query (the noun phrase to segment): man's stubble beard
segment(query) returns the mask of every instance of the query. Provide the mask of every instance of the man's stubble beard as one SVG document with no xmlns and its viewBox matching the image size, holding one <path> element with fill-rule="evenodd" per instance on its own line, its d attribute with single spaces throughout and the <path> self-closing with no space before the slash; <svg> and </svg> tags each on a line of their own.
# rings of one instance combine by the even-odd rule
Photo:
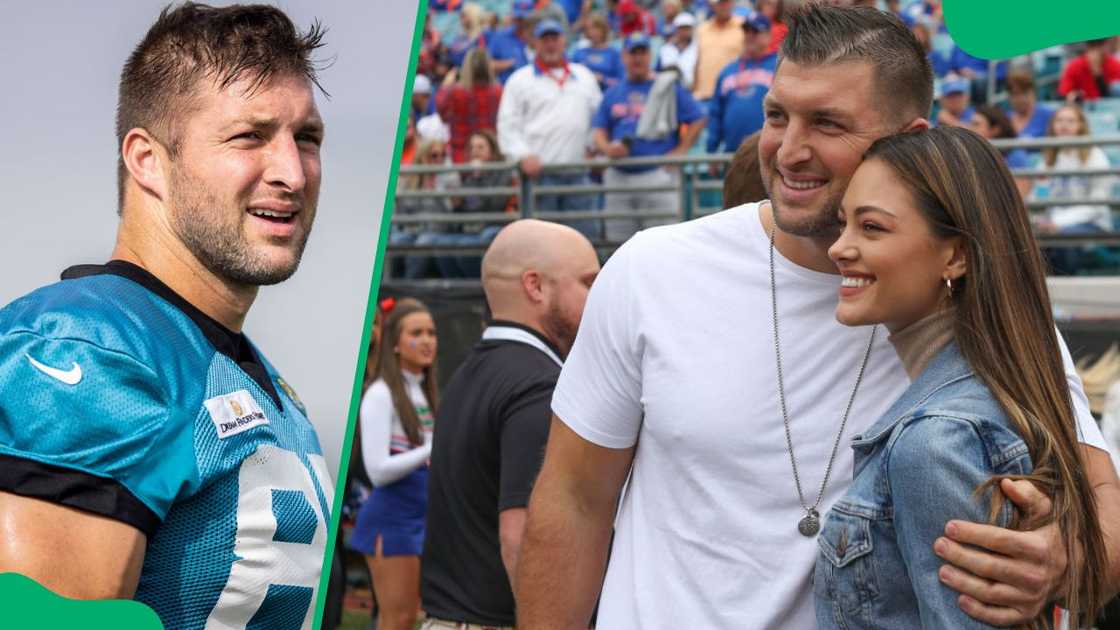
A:
<svg viewBox="0 0 1120 630">
<path fill-rule="evenodd" d="M 542 322 L 546 335 L 555 340 L 564 356 L 566 356 L 573 346 L 578 331 L 579 321 L 571 321 L 559 304 L 559 300 L 554 297 L 549 305 Z"/>
<path fill-rule="evenodd" d="M 795 219 L 781 207 L 780 202 L 774 198 L 771 182 L 777 175 L 777 169 L 768 169 L 763 174 L 762 180 L 773 211 L 774 224 L 783 232 L 794 236 L 818 239 L 829 239 L 836 240 L 839 236 L 842 226 L 839 219 L 839 212 L 843 195 L 843 191 L 826 198 L 824 206 L 819 211 L 801 219 Z"/>
<path fill-rule="evenodd" d="M 292 248 L 294 255 L 290 264 L 274 263 L 263 253 L 256 252 L 243 234 L 244 210 L 239 207 L 237 216 L 225 217 L 223 203 L 206 185 L 183 167 L 173 164 L 169 200 L 171 226 L 175 234 L 197 260 L 213 274 L 232 283 L 249 286 L 260 286 L 277 284 L 290 278 L 298 267 L 310 232 L 311 224 L 298 236 Z M 299 213 L 314 212 L 316 208 L 304 205 Z M 291 220 L 299 220 L 298 215 Z"/>
</svg>

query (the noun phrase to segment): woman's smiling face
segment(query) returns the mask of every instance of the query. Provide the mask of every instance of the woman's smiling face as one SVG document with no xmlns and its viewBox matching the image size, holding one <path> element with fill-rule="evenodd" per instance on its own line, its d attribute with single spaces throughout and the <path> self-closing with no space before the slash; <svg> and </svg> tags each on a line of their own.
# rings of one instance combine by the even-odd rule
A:
<svg viewBox="0 0 1120 630">
<path fill-rule="evenodd" d="M 945 276 L 952 276 L 950 268 L 958 238 L 938 238 L 933 232 L 929 222 L 918 208 L 911 193 L 889 166 L 879 159 L 870 159 L 857 169 L 843 198 L 840 213 L 844 231 L 828 251 L 842 274 L 836 317 L 841 323 L 851 326 L 884 323 L 891 331 L 897 331 L 935 311 L 946 297 Z"/>
</svg>

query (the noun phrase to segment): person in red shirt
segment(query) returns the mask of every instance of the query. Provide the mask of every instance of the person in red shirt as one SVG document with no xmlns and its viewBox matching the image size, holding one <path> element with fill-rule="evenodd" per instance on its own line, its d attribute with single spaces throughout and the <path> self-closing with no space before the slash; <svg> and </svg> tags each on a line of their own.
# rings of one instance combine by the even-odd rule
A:
<svg viewBox="0 0 1120 630">
<path fill-rule="evenodd" d="M 1057 92 L 1069 102 L 1097 100 L 1103 96 L 1109 96 L 1112 91 L 1120 86 L 1120 61 L 1110 53 L 1112 38 L 1105 38 L 1086 42 L 1086 49 L 1082 54 L 1070 61 L 1063 71 Z"/>
<path fill-rule="evenodd" d="M 442 120 L 450 129 L 450 145 L 453 162 L 460 163 L 466 161 L 467 144 L 472 133 L 481 129 L 495 129 L 502 88 L 492 72 L 490 56 L 485 48 L 477 47 L 467 53 L 455 83 L 442 87 L 436 97 L 436 108 Z"/>
<path fill-rule="evenodd" d="M 648 36 L 656 35 L 656 20 L 651 13 L 641 7 L 633 0 L 622 0 L 618 4 L 616 11 L 619 17 L 619 29 L 621 37 L 627 37 L 630 33 L 639 32 Z"/>
<path fill-rule="evenodd" d="M 757 11 L 769 18 L 771 25 L 771 41 L 769 46 L 766 51 L 768 53 L 777 53 L 788 30 L 788 26 L 783 22 L 784 12 L 784 0 L 758 0 L 756 6 Z"/>
</svg>

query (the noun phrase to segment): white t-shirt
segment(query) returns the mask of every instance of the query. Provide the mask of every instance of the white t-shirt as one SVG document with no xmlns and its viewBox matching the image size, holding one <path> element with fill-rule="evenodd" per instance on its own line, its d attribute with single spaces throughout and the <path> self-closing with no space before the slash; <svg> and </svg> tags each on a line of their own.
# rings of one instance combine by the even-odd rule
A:
<svg viewBox="0 0 1120 630">
<path fill-rule="evenodd" d="M 769 285 L 768 238 L 759 219 L 759 204 L 748 204 L 691 222 L 643 231 L 622 246 L 603 268 L 590 293 L 574 348 L 566 361 L 553 398 L 554 413 L 583 438 L 602 446 L 621 449 L 638 442 L 630 484 L 620 508 L 597 624 L 610 630 L 673 628 L 814 628 L 815 620 L 810 578 L 818 550 L 817 541 L 798 534 L 797 523 L 805 514 L 798 501 L 779 407 Z M 870 334 L 870 327 L 847 328 L 834 319 L 840 276 L 804 269 L 774 252 L 786 401 L 802 487 L 807 503 L 814 503 Z M 906 374 L 880 326 L 819 511 L 822 516 L 846 490 L 854 473 L 850 439 L 875 422 L 909 385 Z M 1078 380 L 1077 390 L 1087 443 L 1104 446 L 1100 433 L 1088 412 Z"/>
</svg>

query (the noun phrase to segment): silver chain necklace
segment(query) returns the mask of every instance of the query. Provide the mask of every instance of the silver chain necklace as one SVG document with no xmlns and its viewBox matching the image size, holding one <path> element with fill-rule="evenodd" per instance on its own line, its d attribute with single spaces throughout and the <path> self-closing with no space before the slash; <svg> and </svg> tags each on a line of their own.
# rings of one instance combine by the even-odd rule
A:
<svg viewBox="0 0 1120 630">
<path fill-rule="evenodd" d="M 785 398 L 781 354 L 779 338 L 774 256 L 774 246 L 775 228 L 771 228 L 769 237 L 770 241 L 769 262 L 773 330 L 778 382 L 778 391 L 787 445 L 800 504 L 807 514 L 798 522 L 798 531 L 807 538 L 817 534 L 820 528 L 820 516 L 817 509 L 822 501 L 849 414 L 864 373 L 873 346 L 877 325 L 872 327 L 871 335 L 851 394 L 844 412 L 842 421 L 834 443 L 818 495 L 812 506 L 806 504 L 799 477 L 798 468 L 792 445 L 790 426 Z"/>
</svg>

